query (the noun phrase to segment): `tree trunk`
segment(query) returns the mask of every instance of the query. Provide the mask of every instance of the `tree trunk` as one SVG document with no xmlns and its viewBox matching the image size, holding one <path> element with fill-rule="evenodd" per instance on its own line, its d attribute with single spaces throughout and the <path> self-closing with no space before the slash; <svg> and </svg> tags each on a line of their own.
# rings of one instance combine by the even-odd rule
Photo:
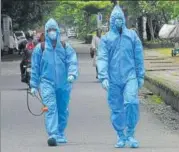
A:
<svg viewBox="0 0 179 152">
<path fill-rule="evenodd" d="M 87 12 L 86 19 L 87 32 L 88 34 L 90 27 L 89 28 L 90 19 L 90 14 L 88 13 Z"/>
<path fill-rule="evenodd" d="M 142 42 L 143 42 L 143 20 L 142 16 L 138 18 L 137 17 L 137 22 L 138 26 L 137 29 L 138 27 L 139 36 Z"/>
<path fill-rule="evenodd" d="M 162 8 L 163 19 L 164 17 L 165 23 L 168 23 L 168 20 L 165 14 L 164 8 L 163 10 Z"/>
<path fill-rule="evenodd" d="M 151 40 L 154 40 L 154 33 L 153 24 L 151 16 L 148 16 L 148 23 L 151 36 Z"/>
<path fill-rule="evenodd" d="M 113 5 L 113 9 L 117 4 L 117 0 L 112 0 Z"/>
<path fill-rule="evenodd" d="M 149 22 L 148 18 L 147 17 L 146 28 L 147 40 L 148 41 L 152 40 L 151 39 L 151 35 L 148 22 Z"/>
</svg>

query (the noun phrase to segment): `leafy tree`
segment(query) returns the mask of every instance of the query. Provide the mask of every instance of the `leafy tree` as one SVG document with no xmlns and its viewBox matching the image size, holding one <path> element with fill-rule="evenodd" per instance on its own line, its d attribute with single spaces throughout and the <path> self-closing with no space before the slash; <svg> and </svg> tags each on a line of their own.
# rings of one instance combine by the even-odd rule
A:
<svg viewBox="0 0 179 152">
<path fill-rule="evenodd" d="M 104 16 L 104 20 L 105 19 L 107 14 L 109 14 L 105 12 L 111 7 L 111 5 L 109 1 L 67 1 L 59 1 L 59 4 L 49 16 L 45 18 L 45 20 L 50 17 L 54 17 L 60 24 L 63 24 L 70 27 L 73 26 L 77 27 L 78 32 L 81 37 L 86 37 L 87 33 L 88 33 L 95 28 L 96 28 L 96 15 L 98 12 L 102 12 Z"/>
<path fill-rule="evenodd" d="M 33 28 L 34 23 L 36 23 L 35 26 L 36 26 L 42 22 L 43 16 L 44 15 L 50 12 L 50 10 L 54 5 L 54 3 L 48 3 L 48 1 L 46 0 L 32 0 L 34 1 L 20 0 L 16 1 L 12 0 L 2 0 L 2 13 L 5 14 L 9 15 L 12 18 L 14 26 L 15 24 L 17 29 L 21 28 L 22 29 Z"/>
<path fill-rule="evenodd" d="M 163 24 L 167 23 L 172 19 L 178 16 L 179 12 L 179 3 L 176 1 L 158 1 L 154 0 L 152 1 L 128 1 L 122 2 L 124 5 L 128 7 L 128 10 L 131 17 L 138 20 L 140 24 L 138 24 L 142 29 L 142 25 L 141 23 L 142 17 L 146 17 L 147 19 L 147 29 L 149 30 L 148 35 L 149 40 L 153 40 L 156 38 L 157 38 L 159 30 Z M 142 32 L 142 30 L 138 29 Z M 142 35 L 142 33 L 139 34 Z"/>
</svg>

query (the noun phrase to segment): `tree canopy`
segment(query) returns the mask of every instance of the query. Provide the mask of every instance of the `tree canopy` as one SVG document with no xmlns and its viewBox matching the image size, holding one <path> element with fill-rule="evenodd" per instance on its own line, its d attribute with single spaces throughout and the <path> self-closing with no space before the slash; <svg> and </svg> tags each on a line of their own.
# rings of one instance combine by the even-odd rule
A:
<svg viewBox="0 0 179 152">
<path fill-rule="evenodd" d="M 2 14 L 7 14 L 12 18 L 14 27 L 24 29 L 30 28 L 37 27 L 44 24 L 48 18 L 52 17 L 56 19 L 59 24 L 64 25 L 68 27 L 72 27 L 72 26 L 77 28 L 79 34 L 83 36 L 83 37 L 92 31 L 97 27 L 96 16 L 97 12 L 101 12 L 103 16 L 103 23 L 107 22 L 111 12 L 117 0 L 102 1 L 76 0 L 70 1 L 56 0 L 52 1 L 44 0 L 36 0 L 30 1 L 20 0 L 16 1 L 12 0 L 2 0 Z M 156 39 L 159 30 L 163 24 L 168 23 L 170 20 L 179 18 L 179 1 L 159 1 L 155 0 L 151 1 L 138 1 L 118 0 L 119 4 L 124 8 L 125 8 L 127 16 L 130 17 L 130 21 L 138 22 L 141 27 L 142 25 L 142 17 L 147 17 L 147 29 L 151 39 Z"/>
<path fill-rule="evenodd" d="M 149 40 L 153 40 L 153 39 L 157 38 L 159 30 L 163 24 L 166 24 L 173 19 L 177 19 L 179 16 L 179 2 L 177 1 L 160 1 L 155 0 L 151 1 L 122 1 L 121 3 L 128 9 L 128 13 L 131 17 L 135 19 L 143 17 L 146 17 L 147 19 L 147 23 L 148 35 L 150 35 Z M 140 26 L 142 26 L 141 24 Z"/>
<path fill-rule="evenodd" d="M 44 15 L 47 15 L 51 10 L 54 6 L 54 4 L 52 3 L 50 3 L 46 0 L 35 0 L 31 1 L 25 0 L 20 0 L 16 1 L 12 0 L 2 0 L 2 14 L 4 14 L 8 15 L 12 18 L 14 27 L 15 28 L 19 29 L 17 28 L 25 29 L 29 27 L 33 28 L 34 27 L 38 25 L 42 20 Z"/>
<path fill-rule="evenodd" d="M 96 28 L 96 15 L 98 12 L 102 12 L 105 20 L 105 17 L 109 11 L 107 11 L 111 8 L 111 4 L 110 1 L 59 1 L 59 3 L 53 11 L 49 15 L 45 17 L 45 21 L 46 20 L 51 17 L 55 18 L 59 23 L 67 26 L 68 27 L 76 27 L 80 36 L 84 37 L 85 35 Z"/>
</svg>

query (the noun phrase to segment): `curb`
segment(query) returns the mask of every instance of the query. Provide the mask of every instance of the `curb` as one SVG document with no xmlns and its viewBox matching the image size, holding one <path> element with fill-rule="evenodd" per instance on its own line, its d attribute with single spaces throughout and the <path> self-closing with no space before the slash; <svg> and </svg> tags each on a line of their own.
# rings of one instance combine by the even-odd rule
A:
<svg viewBox="0 0 179 152">
<path fill-rule="evenodd" d="M 144 43 L 144 47 L 151 49 L 162 48 L 172 48 L 173 46 L 173 44 L 171 43 L 165 43 L 161 44 L 163 43 L 158 43 L 154 44 L 150 43 L 146 44 L 148 43 Z"/>
<path fill-rule="evenodd" d="M 171 87 L 171 86 L 164 82 L 160 80 L 154 78 L 149 75 L 146 74 L 145 78 L 145 82 L 144 86 L 155 94 L 161 97 L 164 102 L 168 105 L 169 105 L 175 110 L 179 112 L 179 90 L 176 89 Z"/>
</svg>

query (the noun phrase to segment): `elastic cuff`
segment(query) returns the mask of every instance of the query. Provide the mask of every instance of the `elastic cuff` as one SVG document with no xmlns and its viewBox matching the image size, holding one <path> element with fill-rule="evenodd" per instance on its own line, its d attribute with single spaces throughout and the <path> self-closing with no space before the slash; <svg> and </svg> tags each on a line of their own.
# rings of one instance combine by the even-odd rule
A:
<svg viewBox="0 0 179 152">
<path fill-rule="evenodd" d="M 77 77 L 77 76 L 73 74 L 68 74 L 68 78 L 69 76 L 73 76 L 76 81 Z"/>
<path fill-rule="evenodd" d="M 35 88 L 38 89 L 38 85 L 34 82 L 30 81 L 30 86 L 31 88 Z"/>
<path fill-rule="evenodd" d="M 108 80 L 109 82 L 108 78 L 102 78 L 104 79 L 100 79 L 101 83 L 105 80 Z"/>
</svg>

